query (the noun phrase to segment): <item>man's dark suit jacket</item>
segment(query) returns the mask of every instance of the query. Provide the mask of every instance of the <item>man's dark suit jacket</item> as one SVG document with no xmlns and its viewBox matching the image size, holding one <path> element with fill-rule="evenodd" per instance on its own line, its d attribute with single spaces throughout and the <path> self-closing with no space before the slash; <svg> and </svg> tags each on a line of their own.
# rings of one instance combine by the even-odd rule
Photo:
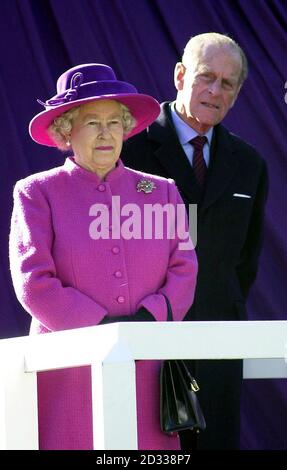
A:
<svg viewBox="0 0 287 470">
<path fill-rule="evenodd" d="M 125 165 L 132 168 L 174 179 L 185 204 L 198 204 L 198 229 L 196 249 L 199 265 L 196 293 L 194 301 L 184 320 L 243 320 L 247 319 L 245 305 L 250 286 L 255 279 L 262 242 L 263 221 L 268 182 L 266 164 L 254 148 L 230 132 L 221 124 L 215 126 L 211 145 L 210 162 L 203 196 L 197 185 L 192 168 L 182 148 L 171 120 L 169 103 L 162 103 L 160 116 L 147 130 L 130 139 L 125 143 L 122 153 L 122 159 Z M 240 401 L 240 393 L 242 377 L 242 361 L 193 361 L 193 371 L 201 388 L 199 398 L 205 413 L 207 428 L 199 439 L 198 448 L 236 448 L 239 437 Z"/>
</svg>

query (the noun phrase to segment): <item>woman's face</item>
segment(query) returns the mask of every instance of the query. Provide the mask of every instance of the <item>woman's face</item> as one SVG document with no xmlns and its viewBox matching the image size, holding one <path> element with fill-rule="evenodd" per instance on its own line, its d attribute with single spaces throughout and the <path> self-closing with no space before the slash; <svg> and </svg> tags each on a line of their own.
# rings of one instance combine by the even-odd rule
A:
<svg viewBox="0 0 287 470">
<path fill-rule="evenodd" d="M 74 120 L 70 138 L 71 145 L 73 149 L 75 160 L 79 165 L 95 173 L 103 179 L 115 166 L 121 152 L 124 132 L 123 129 L 122 112 L 119 102 L 112 100 L 100 100 L 80 106 L 78 115 Z"/>
</svg>

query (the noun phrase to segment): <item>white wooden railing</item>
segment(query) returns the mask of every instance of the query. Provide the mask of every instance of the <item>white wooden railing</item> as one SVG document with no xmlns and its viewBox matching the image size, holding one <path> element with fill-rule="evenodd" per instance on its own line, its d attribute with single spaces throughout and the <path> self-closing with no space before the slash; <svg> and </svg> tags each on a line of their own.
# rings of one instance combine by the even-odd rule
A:
<svg viewBox="0 0 287 470">
<path fill-rule="evenodd" d="M 46 370 L 91 364 L 92 370 L 92 388 L 96 383 L 97 397 L 93 402 L 94 446 L 97 449 L 137 449 L 137 436 L 135 374 L 135 360 L 172 359 L 180 358 L 187 359 L 244 359 L 244 378 L 272 378 L 287 377 L 287 321 L 262 321 L 218 322 L 193 322 L 123 323 L 84 328 L 41 335 L 0 340 L 0 449 L 38 449 L 38 441 L 36 372 Z"/>
</svg>

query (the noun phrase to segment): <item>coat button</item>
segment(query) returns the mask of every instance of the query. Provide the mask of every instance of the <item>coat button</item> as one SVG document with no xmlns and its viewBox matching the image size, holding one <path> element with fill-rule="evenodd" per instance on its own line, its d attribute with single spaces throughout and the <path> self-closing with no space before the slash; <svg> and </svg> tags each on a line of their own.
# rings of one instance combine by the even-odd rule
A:
<svg viewBox="0 0 287 470">
<path fill-rule="evenodd" d="M 122 276 L 122 272 L 119 270 L 115 272 L 114 275 L 116 278 L 121 278 Z"/>
<path fill-rule="evenodd" d="M 123 296 L 119 296 L 117 299 L 118 303 L 124 303 L 125 301 L 125 297 Z"/>
<path fill-rule="evenodd" d="M 100 184 L 97 188 L 100 192 L 102 192 L 106 190 L 106 188 L 104 184 Z"/>
<path fill-rule="evenodd" d="M 118 246 L 114 246 L 112 249 L 112 251 L 114 254 L 118 254 L 120 252 L 120 248 Z"/>
</svg>

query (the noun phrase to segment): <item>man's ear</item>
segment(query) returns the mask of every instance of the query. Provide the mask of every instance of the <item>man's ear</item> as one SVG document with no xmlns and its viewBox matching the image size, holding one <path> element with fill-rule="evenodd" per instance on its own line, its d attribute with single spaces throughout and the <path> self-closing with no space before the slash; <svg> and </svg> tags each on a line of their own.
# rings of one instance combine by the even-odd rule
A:
<svg viewBox="0 0 287 470">
<path fill-rule="evenodd" d="M 183 89 L 184 81 L 184 77 L 186 69 L 182 62 L 178 62 L 175 67 L 174 74 L 174 83 L 177 90 L 179 91 Z"/>
</svg>

